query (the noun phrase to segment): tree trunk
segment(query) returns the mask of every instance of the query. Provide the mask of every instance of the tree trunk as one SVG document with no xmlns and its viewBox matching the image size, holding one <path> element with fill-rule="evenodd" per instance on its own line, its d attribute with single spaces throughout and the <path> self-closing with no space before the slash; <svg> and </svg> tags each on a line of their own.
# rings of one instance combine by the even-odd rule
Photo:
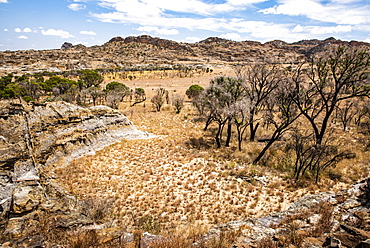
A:
<svg viewBox="0 0 370 248">
<path fill-rule="evenodd" d="M 209 117 L 206 122 L 206 124 L 203 130 L 205 131 L 209 128 L 208 127 L 211 123 L 213 119 L 212 117 Z"/>
<path fill-rule="evenodd" d="M 259 127 L 259 123 L 258 123 L 254 126 L 253 122 L 251 122 L 249 126 L 250 126 L 250 141 L 253 141 L 251 142 L 255 141 L 255 138 L 258 127 Z"/>
<path fill-rule="evenodd" d="M 267 151 L 276 140 L 280 137 L 281 133 L 281 131 L 278 131 L 274 133 L 271 138 L 263 149 L 257 157 L 253 162 L 253 164 L 257 164 L 265 154 Z"/>
<path fill-rule="evenodd" d="M 215 138 L 217 146 L 217 148 L 221 148 L 221 137 L 220 139 L 223 127 L 223 125 L 221 124 L 219 124 L 217 132 Z"/>
<path fill-rule="evenodd" d="M 231 119 L 228 120 L 227 129 L 227 136 L 225 146 L 228 147 L 230 146 L 230 144 L 232 133 L 232 124 Z"/>
</svg>

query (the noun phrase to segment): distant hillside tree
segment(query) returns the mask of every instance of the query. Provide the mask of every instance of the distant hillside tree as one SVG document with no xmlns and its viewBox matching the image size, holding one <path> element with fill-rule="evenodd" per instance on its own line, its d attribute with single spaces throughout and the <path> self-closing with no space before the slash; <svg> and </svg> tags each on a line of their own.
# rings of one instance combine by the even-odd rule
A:
<svg viewBox="0 0 370 248">
<path fill-rule="evenodd" d="M 97 72 L 92 70 L 82 70 L 84 71 L 80 71 L 80 77 L 79 75 L 80 80 L 84 83 L 85 87 L 88 88 L 94 86 L 96 87 L 100 85 L 103 81 L 103 76 Z"/>
<path fill-rule="evenodd" d="M 130 106 L 133 106 L 137 104 L 145 101 L 146 99 L 146 94 L 144 89 L 142 88 L 135 88 L 134 96 L 135 102 Z"/>
<path fill-rule="evenodd" d="M 124 84 L 119 82 L 114 81 L 107 84 L 106 87 L 105 91 L 107 95 L 106 98 L 108 106 L 112 107 L 117 109 L 119 105 L 120 101 L 121 103 L 125 97 L 131 94 L 131 91 L 129 87 Z"/>
<path fill-rule="evenodd" d="M 192 99 L 198 97 L 204 90 L 204 88 L 198 85 L 192 85 L 186 90 L 186 94 L 189 99 Z"/>
</svg>

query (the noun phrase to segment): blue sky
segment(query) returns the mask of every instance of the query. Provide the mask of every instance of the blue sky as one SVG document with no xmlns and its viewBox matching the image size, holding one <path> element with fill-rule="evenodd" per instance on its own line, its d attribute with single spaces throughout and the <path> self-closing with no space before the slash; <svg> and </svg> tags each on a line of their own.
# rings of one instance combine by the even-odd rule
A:
<svg viewBox="0 0 370 248">
<path fill-rule="evenodd" d="M 195 42 L 213 36 L 239 41 L 246 40 L 265 42 L 278 39 L 288 42 L 293 42 L 305 39 L 324 39 L 330 37 L 349 41 L 353 40 L 370 42 L 370 0 L 362 1 L 350 0 L 194 0 L 0 0 L 0 50 L 30 50 L 58 49 L 66 41 L 75 45 L 80 44 L 88 46 L 103 44 L 113 37 L 117 36 L 126 37 L 146 34 L 180 42 Z"/>
</svg>

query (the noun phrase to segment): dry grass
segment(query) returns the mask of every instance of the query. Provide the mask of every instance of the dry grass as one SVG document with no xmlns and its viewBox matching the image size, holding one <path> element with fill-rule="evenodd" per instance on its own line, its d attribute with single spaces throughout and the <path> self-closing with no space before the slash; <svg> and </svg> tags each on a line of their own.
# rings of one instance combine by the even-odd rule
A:
<svg viewBox="0 0 370 248">
<path fill-rule="evenodd" d="M 250 165 L 251 157 L 255 156 L 259 144 L 246 144 L 243 152 L 236 151 L 236 143 L 229 148 L 214 149 L 213 134 L 202 130 L 204 123 L 196 120 L 188 103 L 179 115 L 169 106 L 165 106 L 165 111 L 154 112 L 149 104 L 129 108 L 121 105 L 123 113 L 141 130 L 157 135 L 156 138 L 145 140 L 124 140 L 100 151 L 95 155 L 78 159 L 66 168 L 57 169 L 57 182 L 82 200 L 91 199 L 114 199 L 110 207 L 105 209 L 111 214 L 102 218 L 101 222 L 114 220 L 131 230 L 139 229 L 156 233 L 167 233 L 167 237 L 176 237 L 177 227 L 184 227 L 191 232 L 201 227 L 192 228 L 191 223 L 197 223 L 203 227 L 251 217 L 260 217 L 276 211 L 285 210 L 293 201 L 309 192 L 313 193 L 324 190 L 328 187 L 340 189 L 344 184 L 326 180 L 319 186 L 304 182 L 299 185 L 281 178 L 290 176 L 281 171 Z M 334 169 L 343 176 L 346 172 L 342 163 Z M 187 235 L 186 242 L 200 235 L 194 234 Z M 180 238 L 175 238 L 176 242 L 181 242 Z M 205 228 L 197 233 L 206 232 Z M 281 152 L 276 154 L 281 158 Z"/>
<path fill-rule="evenodd" d="M 108 216 L 123 222 L 125 226 L 136 228 L 142 228 L 144 224 L 137 221 L 146 218 L 151 218 L 162 230 L 197 221 L 207 224 L 214 224 L 251 217 L 260 217 L 278 209 L 282 209 L 296 199 L 290 192 L 285 192 L 284 187 L 278 187 L 280 179 L 276 178 L 266 184 L 253 180 L 249 182 L 234 175 L 236 173 L 240 176 L 260 176 L 268 172 L 244 163 L 242 159 L 232 159 L 235 149 L 229 148 L 218 150 L 212 148 L 213 141 L 209 134 L 202 131 L 203 123 L 193 121 L 192 110 L 184 109 L 181 114 L 175 114 L 173 110 L 157 113 L 151 111 L 149 107 L 138 106 L 134 108 L 127 109 L 123 112 L 142 130 L 158 135 L 152 139 L 123 141 L 106 148 L 93 156 L 89 156 L 76 160 L 68 167 L 57 170 L 59 183 L 83 201 L 90 198 L 101 199 L 116 199 L 111 208 L 106 210 L 112 213 Z M 201 138 L 212 147 L 192 147 L 188 140 Z M 267 185 L 274 182 L 273 188 Z"/>
</svg>

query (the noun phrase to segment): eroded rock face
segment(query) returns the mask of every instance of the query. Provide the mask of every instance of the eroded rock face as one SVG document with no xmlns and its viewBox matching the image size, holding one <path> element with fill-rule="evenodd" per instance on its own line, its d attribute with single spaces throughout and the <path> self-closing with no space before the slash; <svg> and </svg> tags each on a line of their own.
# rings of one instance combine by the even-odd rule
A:
<svg viewBox="0 0 370 248">
<path fill-rule="evenodd" d="M 0 101 L 0 230 L 3 235 L 10 238 L 20 238 L 24 229 L 24 225 L 34 219 L 34 210 L 57 214 L 54 219 L 60 220 L 58 225 L 65 227 L 79 224 L 91 224 L 92 222 L 79 213 L 77 204 L 70 204 L 76 201 L 52 183 L 42 171 L 48 166 L 61 166 L 78 157 L 93 153 L 102 148 L 123 139 L 148 138 L 147 134 L 136 129 L 128 119 L 119 112 L 108 107 L 100 106 L 85 108 L 63 102 L 55 102 L 43 104 L 28 104 L 14 99 L 13 101 Z"/>
</svg>

